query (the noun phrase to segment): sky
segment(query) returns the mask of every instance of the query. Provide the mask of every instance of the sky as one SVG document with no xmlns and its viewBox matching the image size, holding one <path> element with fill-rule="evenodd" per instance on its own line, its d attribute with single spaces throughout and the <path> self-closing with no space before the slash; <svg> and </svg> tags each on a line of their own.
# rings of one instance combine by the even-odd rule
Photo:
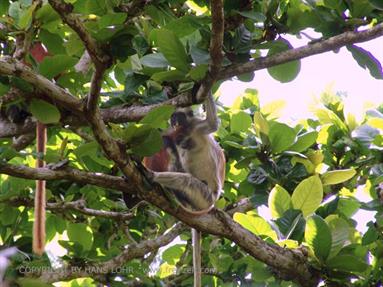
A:
<svg viewBox="0 0 383 287">
<path fill-rule="evenodd" d="M 258 90 L 260 102 L 261 106 L 272 101 L 284 99 L 286 103 L 281 119 L 286 121 L 305 118 L 310 115 L 310 106 L 315 102 L 314 99 L 319 97 L 323 91 L 330 87 L 335 92 L 346 92 L 345 108 L 350 112 L 354 114 L 361 120 L 365 110 L 374 105 L 383 104 L 383 80 L 377 80 L 370 75 L 369 71 L 360 67 L 346 48 L 341 48 L 338 53 L 329 52 L 309 57 L 301 60 L 301 70 L 296 79 L 288 83 L 281 83 L 271 77 L 266 70 L 256 71 L 252 82 L 246 83 L 234 80 L 223 83 L 220 89 L 221 94 L 219 100 L 226 105 L 230 106 L 238 95 L 239 95 L 247 88 L 252 88 Z M 372 53 L 379 61 L 383 66 L 383 37 L 381 37 L 370 41 L 356 44 Z M 357 229 L 365 233 L 367 222 L 373 219 L 374 213 L 360 209 L 353 218 L 358 222 Z M 294 47 L 304 46 L 308 40 L 291 37 L 286 37 Z M 362 201 L 366 202 L 371 200 L 364 192 L 358 190 L 357 198 Z M 267 218 L 269 218 L 268 210 L 262 209 L 258 211 Z M 312 31 L 306 32 L 312 36 L 316 34 Z"/>
<path fill-rule="evenodd" d="M 383 80 L 377 80 L 370 75 L 368 70 L 361 68 L 353 58 L 346 48 L 342 48 L 338 53 L 329 52 L 309 57 L 301 60 L 301 70 L 296 79 L 288 83 L 281 83 L 275 80 L 268 74 L 267 70 L 256 71 L 253 82 L 247 83 L 236 81 L 227 81 L 220 87 L 221 94 L 220 101 L 229 106 L 239 94 L 247 88 L 258 89 L 261 105 L 277 99 L 283 99 L 287 102 L 283 117 L 302 118 L 309 114 L 309 105 L 316 95 L 317 99 L 326 88 L 331 86 L 334 92 L 347 92 L 347 98 L 346 103 L 348 110 L 359 115 L 365 106 L 366 102 L 378 103 L 383 103 Z M 369 51 L 383 64 L 383 37 L 364 43 L 358 43 L 357 45 Z M 307 44 L 307 39 L 299 39 L 292 36 L 286 37 L 295 48 Z M 312 31 L 306 32 L 312 36 L 316 33 Z"/>
</svg>

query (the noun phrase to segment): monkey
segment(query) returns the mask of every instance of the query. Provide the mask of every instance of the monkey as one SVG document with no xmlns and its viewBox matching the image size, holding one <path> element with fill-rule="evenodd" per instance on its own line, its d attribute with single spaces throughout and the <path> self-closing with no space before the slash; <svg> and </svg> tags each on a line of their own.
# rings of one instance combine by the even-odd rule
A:
<svg viewBox="0 0 383 287">
<path fill-rule="evenodd" d="M 46 182 L 43 180 L 36 180 L 36 188 L 34 202 L 34 212 L 33 235 L 33 252 L 40 256 L 43 254 L 45 246 L 45 239 L 46 235 L 45 231 L 46 213 Z M 39 168 L 44 167 L 45 164 L 43 158 L 42 158 L 45 154 L 47 135 L 47 131 L 46 127 L 43 123 L 37 122 L 36 127 L 36 151 L 38 155 L 36 162 L 36 167 Z"/>
<path fill-rule="evenodd" d="M 164 149 L 150 158 L 144 159 L 144 165 L 152 171 L 151 177 L 153 181 L 158 183 L 165 187 L 170 188 L 184 210 L 194 216 L 202 215 L 208 213 L 214 206 L 215 201 L 219 198 L 223 185 L 225 177 L 225 157 L 223 151 L 213 137 L 212 134 L 218 129 L 219 123 L 216 111 L 216 107 L 211 92 L 205 102 L 206 119 L 200 119 L 195 117 L 191 108 L 181 108 L 176 110 L 172 115 L 170 121 L 171 130 L 164 136 Z M 199 231 L 192 229 L 193 252 L 194 280 L 194 286 L 201 286 L 201 235 Z"/>
</svg>

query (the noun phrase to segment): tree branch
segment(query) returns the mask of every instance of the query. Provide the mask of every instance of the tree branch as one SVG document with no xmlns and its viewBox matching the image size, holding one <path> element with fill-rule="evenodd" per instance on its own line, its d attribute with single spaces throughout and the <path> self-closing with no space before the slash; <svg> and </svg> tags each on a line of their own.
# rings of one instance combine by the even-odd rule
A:
<svg viewBox="0 0 383 287">
<path fill-rule="evenodd" d="M 383 24 L 379 24 L 371 28 L 363 31 L 349 31 L 316 43 L 306 45 L 298 48 L 292 49 L 270 56 L 257 58 L 244 64 L 234 64 L 221 70 L 218 75 L 218 79 L 227 79 L 242 74 L 264 69 L 291 61 L 305 58 L 314 55 L 338 49 L 346 45 L 368 41 L 383 35 Z"/>
<path fill-rule="evenodd" d="M 212 0 L 211 3 L 212 30 L 210 44 L 210 55 L 211 61 L 209 65 L 209 70 L 202 82 L 202 84 L 197 92 L 196 99 L 201 102 L 206 98 L 218 76 L 218 73 L 220 70 L 223 58 L 223 54 L 222 50 L 224 29 L 224 17 L 223 0 Z"/>
<path fill-rule="evenodd" d="M 73 9 L 73 5 L 63 2 L 60 0 L 47 0 L 52 7 L 61 17 L 64 22 L 76 32 L 84 44 L 84 45 L 96 67 L 101 66 L 110 66 L 111 62 L 111 59 L 99 46 L 97 42 L 89 33 L 86 29 L 81 20 L 76 15 L 72 14 Z"/>
<path fill-rule="evenodd" d="M 0 173 L 5 174 L 16 177 L 28 179 L 39 180 L 67 180 L 78 183 L 86 184 L 90 184 L 106 188 L 113 189 L 125 192 L 133 192 L 132 188 L 123 178 L 104 174 L 95 172 L 87 172 L 74 169 L 68 167 L 58 170 L 53 170 L 45 167 L 43 168 L 31 168 L 26 166 L 20 165 L 16 165 L 5 163 L 0 163 Z"/>
<path fill-rule="evenodd" d="M 92 277 L 99 274 L 107 274 L 112 272 L 132 259 L 144 257 L 148 253 L 157 251 L 159 248 L 168 244 L 176 238 L 181 232 L 185 230 L 185 226 L 179 222 L 168 232 L 154 239 L 148 240 L 135 244 L 136 243 L 131 244 L 119 255 L 108 261 L 101 263 L 92 265 L 88 265 L 85 267 L 71 266 L 62 268 L 55 271 L 41 273 L 39 278 L 44 282 L 49 283 L 60 281 L 64 281 L 82 277 Z"/>
<path fill-rule="evenodd" d="M 82 114 L 81 107 L 82 109 L 81 101 L 73 96 L 67 91 L 46 78 L 38 74 L 28 67 L 20 62 L 16 61 L 10 57 L 0 57 L 0 74 L 11 76 L 15 76 L 24 80 L 32 85 L 52 100 L 53 102 L 58 103 L 62 106 L 72 111 L 77 114 Z"/>
<path fill-rule="evenodd" d="M 68 202 L 54 202 L 56 203 L 48 202 L 46 204 L 46 209 L 53 211 L 60 212 L 64 212 L 69 210 L 73 210 L 83 214 L 91 216 L 107 218 L 119 220 L 128 220 L 133 218 L 135 214 L 128 212 L 119 212 L 99 210 L 91 209 L 86 207 L 85 203 L 86 203 L 84 199 L 80 199 L 80 200 Z M 13 206 L 22 206 L 33 207 L 34 203 L 32 199 L 26 198 L 22 198 L 16 197 L 18 198 L 13 198 L 1 201 L 7 203 Z"/>
</svg>

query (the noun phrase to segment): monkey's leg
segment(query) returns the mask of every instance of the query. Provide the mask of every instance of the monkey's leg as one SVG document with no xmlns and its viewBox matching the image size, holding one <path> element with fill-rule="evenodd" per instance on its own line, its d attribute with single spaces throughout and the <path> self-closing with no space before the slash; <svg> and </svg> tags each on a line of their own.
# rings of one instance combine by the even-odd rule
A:
<svg viewBox="0 0 383 287">
<path fill-rule="evenodd" d="M 191 206 L 198 210 L 207 209 L 213 205 L 214 201 L 212 193 L 207 185 L 190 174 L 186 173 L 174 172 L 154 172 L 153 181 L 154 181 L 166 187 L 176 190 L 178 195 Z"/>
</svg>

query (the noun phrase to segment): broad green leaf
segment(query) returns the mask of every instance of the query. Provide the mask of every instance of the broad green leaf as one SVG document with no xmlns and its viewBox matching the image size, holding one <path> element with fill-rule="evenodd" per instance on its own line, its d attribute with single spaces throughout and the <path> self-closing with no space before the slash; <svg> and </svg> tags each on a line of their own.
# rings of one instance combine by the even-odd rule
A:
<svg viewBox="0 0 383 287">
<path fill-rule="evenodd" d="M 177 270 L 175 265 L 168 264 L 166 261 L 165 263 L 161 264 L 159 269 L 157 273 L 157 274 L 159 277 L 160 278 L 165 278 L 175 273 L 176 269 Z"/>
<path fill-rule="evenodd" d="M 254 119 L 255 129 L 258 135 L 260 136 L 260 133 L 267 135 L 269 134 L 269 125 L 267 121 L 262 115 L 260 112 L 255 112 L 254 115 Z"/>
<path fill-rule="evenodd" d="M 329 185 L 338 184 L 346 181 L 350 179 L 356 174 L 356 170 L 352 169 L 346 169 L 342 170 L 336 170 L 325 172 L 325 173 L 321 175 L 321 178 L 323 185 Z"/>
<path fill-rule="evenodd" d="M 170 22 L 164 26 L 164 28 L 173 32 L 174 32 L 177 37 L 181 38 L 191 34 L 196 31 L 201 27 L 201 25 L 198 21 L 198 18 L 194 16 L 190 15 L 186 15 L 186 16 L 181 17 Z"/>
<path fill-rule="evenodd" d="M 312 132 L 307 132 L 303 134 L 298 136 L 296 141 L 293 145 L 288 148 L 288 150 L 297 152 L 301 152 L 304 151 L 315 143 L 318 136 L 318 132 L 314 131 L 310 131 Z"/>
<path fill-rule="evenodd" d="M 153 74 L 151 78 L 155 81 L 157 82 L 170 81 L 170 82 L 175 81 L 180 81 L 185 80 L 185 73 L 179 70 L 171 70 L 167 71 L 160 72 Z"/>
<path fill-rule="evenodd" d="M 266 16 L 263 14 L 262 13 L 250 10 L 246 11 L 237 11 L 237 13 L 244 17 L 251 19 L 257 22 L 264 22 L 266 20 Z"/>
<path fill-rule="evenodd" d="M 322 200 L 323 196 L 323 189 L 322 184 L 318 176 L 314 175 L 302 181 L 295 189 L 291 197 L 292 201 L 293 208 L 301 210 L 305 217 L 313 213 L 319 206 Z"/>
<path fill-rule="evenodd" d="M 48 124 L 55 123 L 59 122 L 61 116 L 59 111 L 56 106 L 42 100 L 36 99 L 32 99 L 31 103 L 30 104 L 30 111 L 34 117 L 44 124 Z"/>
<path fill-rule="evenodd" d="M 300 71 L 301 65 L 299 60 L 296 60 L 282 64 L 271 67 L 267 69 L 269 74 L 275 79 L 283 83 L 290 82 L 296 78 Z M 288 50 L 292 48 L 291 44 L 286 40 L 277 40 L 278 44 L 271 47 L 268 53 L 268 57 L 282 52 Z"/>
<path fill-rule="evenodd" d="M 348 223 L 342 218 L 338 217 L 338 215 L 329 215 L 325 220 L 330 229 L 332 240 L 331 250 L 330 253 L 329 257 L 333 257 L 337 255 L 342 248 L 346 245 L 351 243 L 350 240 L 350 228 Z"/>
<path fill-rule="evenodd" d="M 231 132 L 235 133 L 246 132 L 248 131 L 252 124 L 252 122 L 251 118 L 249 114 L 243 111 L 239 111 L 235 113 L 233 113 L 231 118 L 230 125 Z"/>
<path fill-rule="evenodd" d="M 321 123 L 326 124 L 330 123 L 333 124 L 346 133 L 348 132 L 348 129 L 346 125 L 333 111 L 326 109 L 317 109 L 315 112 L 315 114 L 318 118 Z"/>
<path fill-rule="evenodd" d="M 44 45 L 51 54 L 64 54 L 65 50 L 63 38 L 56 34 L 51 33 L 47 30 L 41 29 L 39 33 L 39 37 Z"/>
<path fill-rule="evenodd" d="M 339 202 L 338 203 L 338 212 L 342 213 L 345 217 L 350 218 L 358 211 L 361 205 L 357 199 L 351 198 L 340 198 Z"/>
<path fill-rule="evenodd" d="M 344 255 L 339 255 L 330 259 L 326 262 L 327 267 L 336 270 L 350 272 L 361 272 L 365 271 L 368 267 L 367 263 L 361 260 L 361 258 L 351 255 L 346 255 L 348 254 Z"/>
<path fill-rule="evenodd" d="M 127 16 L 127 14 L 125 13 L 109 13 L 111 14 L 106 14 L 99 19 L 98 22 L 100 29 L 115 25 L 122 24 L 123 24 Z"/>
<path fill-rule="evenodd" d="M 168 263 L 172 265 L 175 265 L 179 260 L 182 255 L 185 251 L 185 245 L 180 244 L 176 244 L 166 249 L 162 254 L 162 259 Z"/>
<path fill-rule="evenodd" d="M 271 214 L 273 218 L 278 218 L 283 216 L 284 212 L 286 212 L 290 207 L 291 203 L 291 199 L 290 195 L 282 186 L 278 185 L 276 185 L 272 190 L 269 195 L 268 200 L 268 205 L 271 211 Z"/>
<path fill-rule="evenodd" d="M 170 119 L 170 117 L 175 110 L 174 106 L 167 105 L 163 105 L 153 109 L 139 122 L 143 124 L 148 124 L 152 126 L 154 128 L 158 128 L 162 126 L 164 122 L 165 122 Z"/>
<path fill-rule="evenodd" d="M 307 219 L 305 234 L 305 240 L 308 245 L 313 251 L 316 257 L 320 262 L 325 262 L 330 253 L 332 241 L 330 229 L 324 220 L 320 216 L 316 215 L 313 215 Z"/>
<path fill-rule="evenodd" d="M 205 76 L 207 71 L 208 71 L 208 65 L 206 64 L 203 64 L 199 65 L 194 68 L 192 68 L 188 74 L 191 78 L 194 81 L 198 81 L 202 80 Z"/>
<path fill-rule="evenodd" d="M 43 61 L 40 63 L 39 68 L 39 72 L 44 76 L 49 79 L 51 79 L 58 75 L 62 72 L 71 68 L 76 64 L 78 60 L 76 58 L 65 55 L 57 55 L 49 57 L 45 57 Z"/>
<path fill-rule="evenodd" d="M 151 128 L 149 131 L 138 138 L 133 138 L 133 140 L 131 143 L 130 147 L 133 153 L 140 156 L 150 156 L 154 154 L 162 148 L 163 142 L 161 134 L 157 129 Z"/>
<path fill-rule="evenodd" d="M 29 28 L 32 22 L 32 17 L 33 13 L 36 8 L 37 4 L 37 2 L 35 2 L 26 10 L 23 11 L 20 15 L 20 17 L 18 23 L 19 27 L 24 30 L 25 29 Z"/>
<path fill-rule="evenodd" d="M 382 10 L 383 10 L 383 2 L 380 0 L 369 0 L 370 4 L 377 9 Z"/>
<path fill-rule="evenodd" d="M 282 112 L 286 105 L 286 101 L 284 100 L 275 100 L 262 106 L 261 109 L 262 114 L 269 120 L 274 119 L 276 119 L 281 116 L 281 112 Z"/>
<path fill-rule="evenodd" d="M 258 216 L 254 216 L 236 212 L 233 217 L 233 219 L 245 228 L 257 235 L 263 235 L 268 236 L 274 240 L 276 240 L 277 236 L 275 232 L 266 220 Z"/>
<path fill-rule="evenodd" d="M 81 223 L 69 223 L 67 228 L 67 232 L 69 240 L 80 244 L 83 248 L 86 251 L 90 250 L 93 244 L 93 233 L 91 229 L 85 224 Z"/>
<path fill-rule="evenodd" d="M 362 241 L 362 245 L 368 245 L 375 242 L 375 241 L 379 239 L 379 232 L 372 222 L 370 222 L 368 230 L 367 230 L 363 236 Z"/>
<path fill-rule="evenodd" d="M 306 223 L 304 219 L 300 210 L 292 209 L 288 209 L 283 215 L 283 216 L 276 219 L 275 222 L 277 225 L 279 230 L 283 235 L 285 240 L 286 239 L 294 239 L 300 241 L 303 239 L 304 232 Z"/>
<path fill-rule="evenodd" d="M 189 64 L 188 57 L 185 50 L 184 46 L 174 33 L 174 32 L 164 29 L 155 30 L 156 36 L 156 42 L 160 50 L 165 57 L 171 65 L 180 70 L 184 72 L 188 72 L 189 68 Z"/>
<path fill-rule="evenodd" d="M 296 138 L 296 132 L 292 128 L 287 125 L 282 123 L 275 122 L 270 125 L 270 129 L 268 134 L 271 145 L 271 146 L 273 153 L 279 153 L 288 149 L 294 142 Z"/>
<path fill-rule="evenodd" d="M 147 67 L 154 68 L 167 68 L 169 65 L 169 63 L 162 53 L 154 53 L 152 54 L 148 54 L 144 56 L 140 59 L 141 64 Z"/>
<path fill-rule="evenodd" d="M 377 79 L 383 79 L 383 71 L 382 66 L 378 59 L 375 57 L 368 51 L 362 48 L 355 45 L 348 45 L 347 48 L 352 54 L 353 58 L 356 60 L 360 67 L 364 69 L 368 69 L 371 75 L 372 76 Z"/>
<path fill-rule="evenodd" d="M 6 84 L 0 83 L 0 97 L 2 96 L 9 91 L 10 87 L 10 86 Z"/>
</svg>

